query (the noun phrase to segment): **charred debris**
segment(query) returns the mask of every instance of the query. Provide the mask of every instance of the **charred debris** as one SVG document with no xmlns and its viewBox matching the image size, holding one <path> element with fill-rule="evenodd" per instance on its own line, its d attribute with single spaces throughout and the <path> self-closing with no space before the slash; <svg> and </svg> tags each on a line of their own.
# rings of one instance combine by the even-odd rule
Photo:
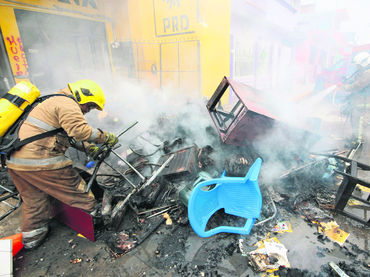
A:
<svg viewBox="0 0 370 277">
<path fill-rule="evenodd" d="M 285 263 L 277 253 L 268 254 L 268 252 L 255 253 L 258 242 L 271 239 L 277 234 L 282 234 L 292 218 L 300 218 L 299 225 L 306 225 L 317 230 L 310 234 L 310 243 L 316 240 L 328 246 L 321 246 L 317 259 L 329 255 L 337 246 L 346 258 L 333 264 L 337 270 L 350 268 L 359 276 L 365 276 L 368 269 L 369 255 L 355 244 L 330 238 L 330 234 L 325 233 L 325 224 L 335 221 L 338 187 L 343 181 L 343 176 L 335 171 L 348 172 L 348 163 L 340 159 L 341 155 L 348 154 L 347 150 L 320 154 L 316 153 L 288 151 L 279 151 L 279 165 L 286 165 L 275 178 L 265 178 L 270 169 L 266 167 L 261 171 L 259 184 L 263 201 L 261 213 L 248 236 L 224 233 L 206 239 L 191 259 L 188 257 L 189 241 L 194 234 L 188 219 L 187 202 L 192 189 L 200 177 L 205 175 L 209 178 L 218 178 L 224 171 L 226 176 L 244 176 L 257 157 L 262 157 L 266 165 L 270 164 L 269 156 L 265 158 L 250 145 L 240 146 L 225 144 L 211 126 L 205 130 L 212 144 L 202 147 L 189 143 L 185 130 L 181 128 L 182 137 L 178 137 L 158 143 L 158 137 L 149 132 L 136 139 L 126 152 L 120 154 L 131 166 L 124 163 L 114 155 L 110 156 L 100 169 L 93 187 L 101 205 L 98 214 L 94 219 L 94 230 L 96 239 L 105 241 L 109 247 L 112 258 L 118 258 L 137 247 L 155 233 L 163 236 L 163 240 L 158 244 L 156 254 L 158 267 L 174 271 L 183 276 L 224 276 L 219 268 L 220 262 L 236 255 L 245 259 L 241 268 L 244 272 L 266 272 L 277 270 L 280 276 L 317 276 L 317 271 L 322 272 L 322 276 L 336 276 L 336 270 L 329 264 L 330 260 L 319 269 L 294 268 L 294 259 L 285 254 Z M 244 226 L 245 219 L 227 214 L 222 208 L 211 217 L 206 228 L 210 229 L 220 226 Z M 156 175 L 149 184 L 142 188 L 143 181 L 135 170 L 145 177 L 146 182 Z M 145 143 L 152 145 L 150 153 Z M 343 231 L 336 225 L 336 232 Z M 362 224 L 352 221 L 355 226 Z M 366 196 L 358 190 L 358 195 Z M 165 226 L 165 232 L 161 231 L 161 227 Z M 284 245 L 277 241 L 275 245 Z M 284 243 L 288 249 L 290 244 Z"/>
<path fill-rule="evenodd" d="M 343 180 L 334 170 L 345 171 L 346 163 L 342 160 L 333 158 L 332 152 L 322 155 L 306 153 L 280 152 L 280 164 L 289 165 L 277 176 L 272 180 L 263 176 L 268 173 L 269 168 L 264 168 L 261 172 L 260 186 L 263 200 L 261 215 L 257 220 L 249 236 L 245 236 L 223 233 L 207 239 L 200 248 L 191 262 L 186 258 L 189 239 L 193 233 L 188 220 L 187 202 L 192 189 L 202 174 L 217 179 L 224 171 L 226 176 L 244 176 L 256 158 L 262 156 L 253 147 L 228 145 L 219 140 L 218 134 L 210 127 L 206 130 L 213 143 L 200 148 L 196 144 L 186 146 L 187 137 L 179 137 L 157 144 L 150 140 L 150 134 L 137 139 L 134 146 L 129 146 L 127 153 L 121 153 L 129 164 L 142 174 L 148 181 L 168 159 L 172 158 L 151 183 L 143 188 L 139 188 L 130 196 L 134 185 L 138 184 L 142 181 L 132 168 L 113 155 L 107 163 L 102 165 L 94 186 L 95 193 L 98 197 L 101 206 L 94 223 L 96 239 L 105 241 L 109 247 L 113 258 L 117 258 L 137 247 L 154 233 L 161 234 L 160 227 L 164 225 L 168 233 L 163 232 L 163 240 L 159 243 L 156 251 L 157 263 L 160 268 L 175 270 L 182 276 L 198 276 L 203 273 L 207 276 L 223 276 L 218 270 L 219 262 L 234 255 L 246 256 L 250 267 L 256 272 L 278 269 L 281 276 L 317 276 L 311 271 L 291 267 L 295 264 L 278 263 L 279 257 L 274 254 L 270 256 L 266 254 L 253 255 L 257 243 L 279 233 L 278 225 L 289 224 L 289 219 L 293 217 L 301 218 L 307 225 L 319 229 L 325 223 L 334 221 L 337 190 L 339 185 Z M 340 246 L 341 251 L 349 258 L 338 263 L 339 269 L 356 268 L 356 276 L 363 276 L 368 268 L 369 255 L 356 245 L 347 242 L 343 248 L 344 243 Z M 220 226 L 243 226 L 246 219 L 226 214 L 224 210 L 220 210 L 210 219 L 207 228 L 211 229 Z M 315 231 L 313 235 L 318 240 L 328 244 L 331 238 L 324 232 Z M 328 263 L 319 270 L 328 273 L 321 276 L 335 276 L 335 271 Z M 146 153 L 145 147 L 138 148 L 138 141 L 153 145 L 154 151 Z M 320 255 L 324 256 L 333 251 L 333 246 L 321 249 Z M 344 154 L 348 151 L 337 151 L 336 154 Z M 200 258 L 202 252 L 206 255 L 207 259 Z M 341 244 L 334 239 L 333 243 Z M 263 161 L 268 163 L 268 158 Z"/>
<path fill-rule="evenodd" d="M 367 249 L 369 218 L 368 212 L 369 185 L 362 173 L 370 170 L 369 166 L 355 161 L 353 157 L 363 145 L 356 148 L 347 147 L 322 153 L 312 153 L 308 150 L 319 138 L 312 132 L 278 122 L 261 101 L 251 102 L 254 91 L 230 79 L 225 77 L 207 104 L 207 108 L 216 128 L 210 125 L 201 130 L 207 143 L 199 147 L 192 139 L 193 133 L 181 125 L 173 130 L 172 122 L 161 119 L 157 125 L 143 133 L 125 147 L 118 148 L 105 159 L 97 172 L 92 189 L 99 203 L 98 213 L 93 219 L 93 239 L 107 242 L 112 259 L 117 259 L 136 248 L 155 233 L 162 237 L 155 252 L 157 267 L 175 272 L 182 276 L 225 276 L 252 276 L 258 272 L 283 276 L 368 276 L 370 259 Z M 223 174 L 230 177 L 244 177 L 257 158 L 263 158 L 262 166 L 258 183 L 262 196 L 262 206 L 260 217 L 256 219 L 249 235 L 221 233 L 199 241 L 189 223 L 187 205 L 192 190 L 199 180 L 217 178 Z M 207 230 L 220 226 L 245 226 L 245 218 L 231 215 L 220 209 L 207 222 Z M 69 152 L 87 183 L 94 174 L 94 168 L 86 170 L 87 157 L 73 151 Z M 221 105 L 221 97 L 230 85 L 237 97 L 234 106 L 226 108 Z M 270 137 L 271 147 L 260 143 L 262 137 Z M 358 236 L 359 240 L 346 240 L 353 230 L 352 236 Z M 304 253 L 314 249 L 309 259 Z M 283 136 L 275 137 L 277 129 Z M 233 267 L 228 266 L 232 261 Z"/>
<path fill-rule="evenodd" d="M 116 157 L 111 157 L 109 166 L 103 165 L 97 178 L 98 187 L 102 188 L 100 217 L 96 223 L 95 231 L 98 239 L 106 240 L 114 257 L 118 257 L 137 247 L 154 233 L 163 234 L 163 239 L 158 245 L 156 253 L 158 267 L 175 271 L 183 276 L 224 276 L 226 265 L 220 266 L 225 260 L 234 258 L 241 259 L 238 267 L 240 272 L 229 270 L 230 276 L 254 274 L 258 272 L 274 272 L 280 276 L 334 276 L 346 273 L 350 276 L 365 276 L 369 269 L 369 260 L 366 230 L 370 224 L 367 212 L 369 197 L 369 183 L 357 177 L 370 169 L 367 165 L 355 162 L 353 158 L 362 145 L 313 154 L 309 149 L 320 139 L 310 127 L 304 129 L 278 121 L 261 99 L 250 88 L 225 77 L 206 106 L 215 126 L 208 126 L 202 131 L 208 144 L 200 147 L 192 141 L 192 134 L 182 125 L 172 132 L 163 132 L 160 137 L 158 130 L 170 130 L 165 119 L 150 131 L 138 137 L 125 153 L 120 153 L 129 163 L 124 163 Z M 222 233 L 203 240 L 195 250 L 191 243 L 194 233 L 189 223 L 187 205 L 192 190 L 200 179 L 218 178 L 221 174 L 232 177 L 244 177 L 253 163 L 259 156 L 264 162 L 260 174 L 259 184 L 262 195 L 262 210 L 249 235 Z M 246 218 L 230 215 L 220 208 L 208 221 L 207 230 L 222 226 L 244 226 Z M 236 96 L 236 101 L 229 107 L 222 107 L 221 97 L 230 85 Z M 152 182 L 143 188 L 139 188 L 131 195 L 133 184 L 140 184 L 140 178 L 135 169 Z M 304 251 L 313 247 L 315 255 L 309 262 L 303 256 L 290 254 Z M 347 239 L 351 230 L 365 241 L 365 245 L 359 245 Z M 342 255 L 340 260 L 331 255 L 339 249 Z M 168 232 L 158 231 L 161 225 L 165 225 Z M 342 224 L 347 227 L 347 232 L 340 228 Z M 266 147 L 269 140 L 274 147 Z M 317 247 L 317 241 L 323 245 Z"/>
</svg>

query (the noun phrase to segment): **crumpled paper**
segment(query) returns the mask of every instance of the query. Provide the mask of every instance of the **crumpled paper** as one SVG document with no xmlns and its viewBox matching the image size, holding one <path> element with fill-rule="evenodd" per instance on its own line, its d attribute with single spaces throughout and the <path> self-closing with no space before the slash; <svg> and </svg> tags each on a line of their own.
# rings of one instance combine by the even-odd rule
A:
<svg viewBox="0 0 370 277">
<path fill-rule="evenodd" d="M 287 250 L 284 245 L 280 243 L 276 237 L 271 238 L 267 239 L 257 242 L 256 246 L 258 247 L 257 249 L 248 253 L 248 257 L 252 266 L 256 271 L 260 272 L 269 270 L 274 269 L 279 269 L 280 266 L 290 268 L 290 264 L 287 257 Z"/>
</svg>

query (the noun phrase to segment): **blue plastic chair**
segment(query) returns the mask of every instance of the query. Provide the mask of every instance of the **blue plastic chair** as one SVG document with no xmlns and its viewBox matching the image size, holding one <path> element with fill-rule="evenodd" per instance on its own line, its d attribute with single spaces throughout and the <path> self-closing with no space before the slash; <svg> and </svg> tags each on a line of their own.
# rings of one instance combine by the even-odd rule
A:
<svg viewBox="0 0 370 277">
<path fill-rule="evenodd" d="M 262 205 L 262 198 L 258 183 L 258 177 L 261 167 L 262 161 L 259 157 L 250 168 L 245 177 L 226 177 L 224 172 L 220 178 L 213 179 L 201 182 L 192 190 L 188 204 L 188 216 L 190 224 L 197 235 L 201 237 L 208 237 L 222 232 L 248 235 L 254 223 L 256 218 L 260 217 Z M 220 226 L 206 231 L 207 224 L 212 215 L 224 207 L 225 213 L 236 216 L 242 217 L 247 219 L 244 227 L 224 226 Z M 214 185 L 213 189 L 208 187 Z"/>
</svg>

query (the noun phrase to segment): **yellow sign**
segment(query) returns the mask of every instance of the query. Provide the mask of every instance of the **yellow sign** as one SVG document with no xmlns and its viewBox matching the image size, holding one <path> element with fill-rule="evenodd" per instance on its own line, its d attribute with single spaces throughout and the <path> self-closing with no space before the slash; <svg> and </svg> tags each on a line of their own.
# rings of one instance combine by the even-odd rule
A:
<svg viewBox="0 0 370 277">
<path fill-rule="evenodd" d="M 157 37 L 170 36 L 182 34 L 187 34 L 195 32 L 195 25 L 197 21 L 198 7 L 198 0 L 153 0 L 154 19 L 155 27 L 155 33 Z"/>
</svg>

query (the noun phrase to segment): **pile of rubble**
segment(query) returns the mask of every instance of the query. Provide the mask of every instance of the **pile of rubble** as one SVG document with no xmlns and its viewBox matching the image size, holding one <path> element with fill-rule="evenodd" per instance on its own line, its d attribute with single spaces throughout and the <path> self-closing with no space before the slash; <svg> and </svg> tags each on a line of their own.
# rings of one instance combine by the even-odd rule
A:
<svg viewBox="0 0 370 277">
<path fill-rule="evenodd" d="M 107 245 L 111 260 L 117 259 L 134 250 L 154 235 L 160 238 L 155 249 L 155 260 L 150 262 L 153 267 L 182 276 L 252 276 L 260 272 L 266 276 L 368 276 L 370 261 L 368 250 L 368 209 L 358 202 L 369 201 L 368 183 L 349 173 L 357 173 L 358 169 L 370 170 L 366 165 L 348 159 L 348 151 L 330 152 L 322 154 L 311 154 L 302 139 L 310 133 L 306 130 L 298 130 L 276 122 L 263 105 L 257 101 L 246 101 L 251 91 L 225 78 L 206 106 L 217 128 L 217 133 L 210 125 L 203 130 L 208 143 L 200 147 L 193 142 L 187 129 L 180 126 L 172 132 L 158 132 L 171 129 L 163 121 L 161 126 L 140 135 L 122 151 L 115 149 L 109 157 L 104 156 L 99 171 L 85 168 L 88 158 L 76 152 L 69 153 L 75 161 L 81 161 L 75 165 L 87 182 L 94 180 L 92 189 L 101 206 L 91 222 L 93 230 L 92 238 Z M 221 176 L 233 178 L 245 177 L 257 158 L 263 159 L 258 185 L 262 196 L 262 206 L 259 217 L 253 219 L 252 229 L 246 233 L 221 233 L 205 238 L 198 237 L 189 222 L 187 205 L 193 188 L 203 180 L 212 180 Z M 278 142 L 274 136 L 269 136 L 273 143 L 264 149 L 251 143 L 257 136 L 278 125 L 284 131 L 291 131 L 297 135 L 295 144 L 290 144 L 288 140 Z M 246 218 L 230 214 L 223 208 L 214 213 L 207 223 L 207 231 L 222 226 L 229 226 L 241 228 L 246 225 Z M 234 93 L 240 91 L 239 99 L 228 113 L 217 104 L 229 84 L 233 86 Z M 348 215 L 346 211 L 338 207 L 343 204 L 357 213 L 352 220 L 340 214 Z M 364 212 L 364 219 L 358 223 L 358 214 Z M 355 199 L 349 200 L 353 190 L 356 194 Z M 311 143 L 317 137 L 310 136 Z M 72 262 L 81 263 L 74 258 Z"/>
<path fill-rule="evenodd" d="M 259 183 L 261 189 L 263 202 L 261 214 L 248 236 L 223 233 L 192 245 L 195 236 L 187 217 L 187 201 L 191 190 L 201 173 L 216 179 L 224 171 L 227 176 L 244 176 L 258 155 L 250 149 L 221 144 L 203 147 L 182 145 L 183 139 L 176 138 L 173 147 L 160 155 L 156 164 L 137 150 L 126 156 L 127 161 L 149 177 L 171 155 L 175 155 L 168 165 L 149 186 L 132 195 L 120 218 L 107 217 L 122 200 L 126 198 L 132 186 L 114 171 L 125 172 L 125 176 L 134 182 L 140 183 L 140 180 L 130 168 L 116 160 L 110 161 L 116 168 L 105 166 L 99 171 L 98 182 L 102 184 L 103 193 L 101 213 L 105 210 L 106 193 L 110 195 L 109 199 L 110 212 L 100 216 L 96 226 L 97 239 L 105 241 L 110 249 L 112 257 L 117 258 L 137 247 L 154 233 L 163 236 L 156 250 L 156 267 L 176 271 L 180 276 L 224 276 L 228 266 L 219 266 L 227 260 L 236 256 L 248 258 L 239 265 L 239 276 L 244 272 L 264 272 L 281 276 L 332 276 L 343 271 L 349 276 L 365 276 L 369 268 L 369 254 L 362 247 L 348 241 L 349 233 L 341 229 L 334 211 L 335 197 L 341 179 L 331 171 L 330 160 L 318 158 L 314 155 L 303 167 L 299 162 L 294 169 L 289 169 L 272 183 L 262 177 Z M 219 226 L 242 226 L 246 222 L 241 218 L 232 216 L 221 210 L 214 214 L 207 225 L 209 229 Z M 317 257 L 310 257 L 315 265 L 302 261 L 307 245 L 315 251 Z M 162 225 L 166 226 L 165 231 L 158 231 Z M 291 251 L 301 253 L 293 257 Z M 337 257 L 336 251 L 341 253 L 341 258 Z M 347 218 L 339 217 L 345 223 Z M 346 272 L 351 266 L 352 272 Z"/>
</svg>

